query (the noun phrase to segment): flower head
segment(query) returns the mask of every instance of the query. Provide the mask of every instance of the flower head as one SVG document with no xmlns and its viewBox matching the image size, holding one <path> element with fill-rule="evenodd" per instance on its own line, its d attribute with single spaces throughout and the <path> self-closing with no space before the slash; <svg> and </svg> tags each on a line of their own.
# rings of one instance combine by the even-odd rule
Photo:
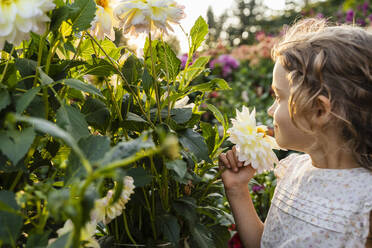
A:
<svg viewBox="0 0 372 248">
<path fill-rule="evenodd" d="M 3 49 L 6 40 L 7 41 L 17 46 L 24 40 L 28 39 L 31 31 L 38 34 L 44 34 L 46 25 L 44 24 L 50 20 L 46 13 L 51 10 L 54 9 L 55 5 L 52 0 L 0 0 L 0 49 Z"/>
<path fill-rule="evenodd" d="M 98 39 L 103 40 L 106 34 L 109 38 L 113 40 L 115 37 L 114 38 L 113 23 L 114 18 L 113 15 L 113 5 L 115 4 L 116 0 L 96 0 L 97 9 L 95 18 L 92 24 L 92 31 L 93 35 L 97 37 Z"/>
<path fill-rule="evenodd" d="M 244 162 L 244 166 L 251 164 L 251 166 L 257 170 L 257 173 L 261 173 L 265 171 L 274 169 L 274 163 L 278 163 L 278 159 L 272 149 L 280 149 L 274 138 L 266 134 L 267 127 L 262 125 L 256 127 L 255 113 L 255 109 L 250 113 L 247 107 L 243 106 L 242 112 L 236 111 L 237 115 L 236 119 L 232 119 L 233 127 L 227 131 L 230 135 L 229 140 L 236 145 L 237 154 L 239 161 Z"/>
<path fill-rule="evenodd" d="M 185 17 L 184 10 L 183 12 L 184 7 L 179 5 L 173 0 L 123 0 L 115 7 L 114 12 L 115 15 L 120 21 L 122 27 L 123 25 L 124 33 L 129 33 L 135 35 L 142 32 L 149 32 L 158 29 L 164 32 L 164 33 L 168 33 L 167 29 L 173 31 L 172 26 L 171 28 L 170 23 L 179 23 L 181 19 Z"/>
</svg>

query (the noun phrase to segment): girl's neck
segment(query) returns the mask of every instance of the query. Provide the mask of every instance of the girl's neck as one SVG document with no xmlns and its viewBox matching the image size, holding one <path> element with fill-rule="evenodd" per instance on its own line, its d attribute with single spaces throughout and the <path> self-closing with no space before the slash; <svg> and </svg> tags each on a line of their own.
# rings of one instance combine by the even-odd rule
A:
<svg viewBox="0 0 372 248">
<path fill-rule="evenodd" d="M 360 166 L 355 160 L 350 150 L 339 145 L 343 143 L 334 143 L 330 144 L 328 143 L 327 147 L 318 147 L 317 149 L 313 149 L 307 152 L 310 156 L 314 167 L 326 169 L 348 169 L 360 167 Z"/>
</svg>

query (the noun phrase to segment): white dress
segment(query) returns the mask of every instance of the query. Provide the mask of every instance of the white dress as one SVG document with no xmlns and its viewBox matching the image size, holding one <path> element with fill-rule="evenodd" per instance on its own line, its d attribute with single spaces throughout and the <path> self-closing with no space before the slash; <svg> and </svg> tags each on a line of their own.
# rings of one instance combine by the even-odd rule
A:
<svg viewBox="0 0 372 248">
<path fill-rule="evenodd" d="M 336 247 L 356 248 L 360 247 L 364 248 L 369 231 L 369 216 L 372 209 L 372 172 L 364 168 L 340 169 L 323 169 L 312 166 L 310 155 L 292 154 L 281 161 L 274 171 L 277 177 L 278 181 L 265 224 L 260 247 L 265 248 L 271 247 L 280 248 L 323 247 L 327 248 Z"/>
</svg>

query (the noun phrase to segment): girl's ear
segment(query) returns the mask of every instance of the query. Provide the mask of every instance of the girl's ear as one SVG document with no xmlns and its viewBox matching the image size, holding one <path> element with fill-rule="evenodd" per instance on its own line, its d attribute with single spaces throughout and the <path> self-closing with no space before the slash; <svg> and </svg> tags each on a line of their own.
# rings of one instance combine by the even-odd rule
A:
<svg viewBox="0 0 372 248">
<path fill-rule="evenodd" d="M 332 116 L 331 111 L 331 104 L 329 98 L 325 97 L 327 96 L 319 95 L 316 100 L 315 105 L 313 120 L 316 124 L 317 126 L 321 127 L 328 123 L 330 120 Z"/>
</svg>

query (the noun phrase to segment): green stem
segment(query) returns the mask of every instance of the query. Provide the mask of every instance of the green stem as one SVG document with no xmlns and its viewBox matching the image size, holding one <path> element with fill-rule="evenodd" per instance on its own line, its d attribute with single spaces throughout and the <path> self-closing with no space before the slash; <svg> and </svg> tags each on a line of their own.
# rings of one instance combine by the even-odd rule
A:
<svg viewBox="0 0 372 248">
<path fill-rule="evenodd" d="M 165 43 L 163 39 L 163 37 L 161 34 L 161 39 L 163 44 L 164 50 L 164 59 L 166 70 L 167 87 L 167 94 L 168 108 L 167 119 L 167 123 L 169 123 L 170 117 L 171 108 L 170 101 L 170 85 L 169 74 L 168 63 L 165 54 Z"/>
<path fill-rule="evenodd" d="M 23 173 L 22 171 L 18 171 L 16 177 L 13 182 L 9 190 L 12 191 L 13 191 L 15 187 L 18 183 Z"/>
<path fill-rule="evenodd" d="M 152 44 L 151 31 L 149 33 L 149 43 L 150 53 L 152 65 L 152 72 L 154 79 L 155 95 L 157 106 L 158 112 L 159 122 L 162 123 L 161 114 L 160 104 L 159 87 L 157 80 L 157 77 L 155 67 L 155 61 L 153 55 Z M 155 118 L 155 122 L 156 124 L 156 120 Z M 151 28 L 149 29 L 151 30 Z"/>
<path fill-rule="evenodd" d="M 126 233 L 131 241 L 132 243 L 136 245 L 137 244 L 133 237 L 132 236 L 129 229 L 127 219 L 125 210 L 124 210 L 122 215 L 123 215 L 124 226 L 125 228 Z"/>
<path fill-rule="evenodd" d="M 163 185 L 162 189 L 163 187 L 164 206 L 166 211 L 169 211 L 169 206 L 168 185 L 168 171 L 165 164 L 164 163 L 163 167 L 162 179 Z"/>
<path fill-rule="evenodd" d="M 84 31 L 81 36 L 79 40 L 78 46 L 77 47 L 75 51 L 76 51 L 74 55 L 72 60 L 75 60 L 76 58 L 79 54 L 80 47 L 84 36 L 85 36 L 85 31 Z"/>
<path fill-rule="evenodd" d="M 147 120 L 152 127 L 154 128 L 155 126 L 151 121 L 151 119 L 147 118 L 147 116 L 139 99 L 138 98 L 138 97 L 132 89 L 128 82 L 118 67 L 118 65 L 113 60 L 106 52 L 98 42 L 87 32 L 88 33 L 86 33 L 100 49 L 105 55 L 113 66 L 118 74 L 119 74 L 123 81 L 126 85 L 128 89 L 135 99 L 139 107 L 141 112 L 147 119 Z"/>
<path fill-rule="evenodd" d="M 9 59 L 7 61 L 3 71 L 2 76 L 1 74 L 0 84 L 2 84 L 7 70 L 10 60 L 11 62 L 11 57 L 15 49 L 15 47 L 13 46 L 9 55 Z"/>
<path fill-rule="evenodd" d="M 155 241 L 156 240 L 156 236 L 157 236 L 156 232 L 154 216 L 152 211 L 150 205 L 147 195 L 144 188 L 142 188 L 144 196 L 147 209 L 149 213 L 151 225 L 153 233 L 153 237 Z"/>
<path fill-rule="evenodd" d="M 38 52 L 37 67 L 36 68 L 40 67 L 42 58 L 44 42 L 47 34 L 48 34 L 49 30 L 47 29 L 44 35 L 40 37 L 40 41 L 39 45 Z M 33 87 L 36 87 L 38 76 L 39 78 L 39 70 L 36 69 L 36 72 L 35 77 L 33 83 Z"/>
</svg>

